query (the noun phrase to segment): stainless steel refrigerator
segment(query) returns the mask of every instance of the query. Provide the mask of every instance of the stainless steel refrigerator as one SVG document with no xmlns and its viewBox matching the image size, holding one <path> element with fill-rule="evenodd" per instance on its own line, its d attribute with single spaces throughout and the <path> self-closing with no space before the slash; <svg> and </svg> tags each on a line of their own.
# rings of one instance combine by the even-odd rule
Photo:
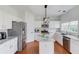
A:
<svg viewBox="0 0 79 59">
<path fill-rule="evenodd" d="M 22 22 L 20 22 L 12 21 L 12 29 L 8 29 L 8 36 L 17 36 L 18 38 L 18 45 L 17 43 L 18 47 L 18 51 L 22 51 L 23 47 L 24 49 L 26 38 L 26 23 Z"/>
</svg>

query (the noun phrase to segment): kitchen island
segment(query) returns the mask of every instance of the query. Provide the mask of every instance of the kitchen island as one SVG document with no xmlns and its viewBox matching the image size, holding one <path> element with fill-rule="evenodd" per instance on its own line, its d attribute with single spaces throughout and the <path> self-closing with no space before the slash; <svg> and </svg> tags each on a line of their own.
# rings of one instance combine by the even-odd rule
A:
<svg viewBox="0 0 79 59">
<path fill-rule="evenodd" d="M 39 36 L 41 37 L 39 41 L 39 53 L 42 54 L 53 54 L 54 52 L 54 39 L 49 36 L 49 34 L 44 36 Z"/>
<path fill-rule="evenodd" d="M 54 52 L 54 42 L 52 41 L 39 41 L 39 53 L 42 54 L 53 54 Z"/>
</svg>

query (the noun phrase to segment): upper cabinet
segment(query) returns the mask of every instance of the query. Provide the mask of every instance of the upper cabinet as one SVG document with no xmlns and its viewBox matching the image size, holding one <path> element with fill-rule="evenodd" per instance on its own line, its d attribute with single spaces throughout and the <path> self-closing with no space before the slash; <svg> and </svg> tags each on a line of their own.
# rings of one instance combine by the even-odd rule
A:
<svg viewBox="0 0 79 59">
<path fill-rule="evenodd" d="M 11 29 L 12 27 L 12 20 L 11 16 L 4 12 L 0 11 L 0 29 Z"/>
<path fill-rule="evenodd" d="M 20 18 L 15 16 L 10 16 L 12 17 L 12 21 L 23 22 L 23 19 Z"/>
<path fill-rule="evenodd" d="M 60 28 L 60 21 L 50 21 L 49 24 L 49 28 Z"/>
<path fill-rule="evenodd" d="M 35 21 L 35 26 L 36 28 L 40 28 L 42 24 L 42 21 Z"/>
<path fill-rule="evenodd" d="M 3 15 L 2 17 L 3 14 L 0 10 L 0 29 L 2 29 L 3 19 Z"/>
<path fill-rule="evenodd" d="M 0 12 L 0 29 L 11 29 L 12 27 L 12 21 L 22 22 L 23 20 L 17 17 L 11 15 L 5 12 L 1 11 Z"/>
<path fill-rule="evenodd" d="M 3 13 L 3 22 L 2 29 L 11 29 L 12 27 L 12 16 L 6 13 Z"/>
</svg>

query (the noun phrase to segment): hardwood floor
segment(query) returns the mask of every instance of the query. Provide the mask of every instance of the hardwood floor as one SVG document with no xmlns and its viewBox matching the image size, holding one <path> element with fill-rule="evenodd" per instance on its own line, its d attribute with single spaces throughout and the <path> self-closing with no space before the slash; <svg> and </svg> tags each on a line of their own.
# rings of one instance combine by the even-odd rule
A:
<svg viewBox="0 0 79 59">
<path fill-rule="evenodd" d="M 58 42 L 54 42 L 54 54 L 70 54 L 70 52 L 69 52 L 62 47 Z"/>
<path fill-rule="evenodd" d="M 20 51 L 16 52 L 16 54 L 39 54 L 39 42 L 37 41 L 32 41 L 34 42 L 27 43 L 25 49 L 24 47 L 23 51 L 22 51 L 18 52 Z M 71 54 L 63 48 L 59 43 L 55 42 L 54 43 L 54 54 Z"/>
<path fill-rule="evenodd" d="M 24 47 L 23 51 L 22 51 L 18 52 L 20 51 L 16 52 L 16 54 L 39 54 L 39 42 L 37 41 L 32 41 L 34 42 L 27 43 L 25 49 Z"/>
</svg>

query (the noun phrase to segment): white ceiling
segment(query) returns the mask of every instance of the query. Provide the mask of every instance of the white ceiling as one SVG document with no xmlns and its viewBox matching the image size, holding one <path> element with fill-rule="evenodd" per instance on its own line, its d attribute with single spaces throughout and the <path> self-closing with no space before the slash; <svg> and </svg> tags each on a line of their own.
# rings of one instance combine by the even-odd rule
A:
<svg viewBox="0 0 79 59">
<path fill-rule="evenodd" d="M 75 6 L 73 5 L 48 5 L 47 8 L 47 16 L 49 17 L 54 16 L 58 16 L 63 14 L 67 12 Z M 12 7 L 18 10 L 19 11 L 23 11 L 23 12 L 27 9 L 31 11 L 36 15 L 39 16 L 44 17 L 44 13 L 45 15 L 44 11 L 45 13 L 44 5 L 13 5 Z M 60 12 L 62 11 L 58 12 L 60 10 L 66 10 L 66 12 Z"/>
<path fill-rule="evenodd" d="M 73 5 L 48 5 L 47 8 L 47 14 L 49 17 L 52 16 L 58 16 L 64 13 L 65 12 L 57 12 L 60 10 L 66 10 L 66 12 L 67 12 L 75 6 Z M 31 11 L 37 15 L 42 16 L 44 16 L 45 12 L 44 14 L 45 11 L 44 6 L 40 5 L 30 5 L 32 6 L 27 6 Z"/>
</svg>

